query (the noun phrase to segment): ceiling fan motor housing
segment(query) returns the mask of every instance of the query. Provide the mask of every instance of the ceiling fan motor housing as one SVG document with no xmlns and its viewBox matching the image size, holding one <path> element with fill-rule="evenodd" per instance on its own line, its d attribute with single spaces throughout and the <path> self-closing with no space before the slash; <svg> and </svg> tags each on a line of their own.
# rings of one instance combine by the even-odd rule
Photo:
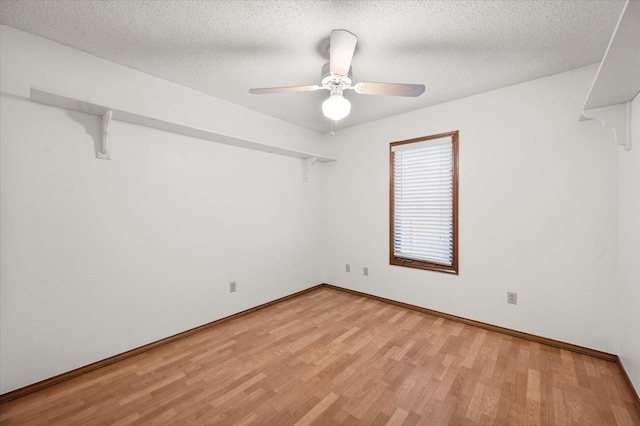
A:
<svg viewBox="0 0 640 426">
<path fill-rule="evenodd" d="M 340 92 L 345 88 L 350 86 L 352 82 L 352 68 L 350 65 L 349 70 L 347 75 L 342 75 L 332 74 L 330 71 L 330 64 L 326 63 L 322 68 L 322 73 L 321 71 L 322 78 L 321 83 L 324 88 L 328 89 L 333 92 L 335 91 Z"/>
</svg>

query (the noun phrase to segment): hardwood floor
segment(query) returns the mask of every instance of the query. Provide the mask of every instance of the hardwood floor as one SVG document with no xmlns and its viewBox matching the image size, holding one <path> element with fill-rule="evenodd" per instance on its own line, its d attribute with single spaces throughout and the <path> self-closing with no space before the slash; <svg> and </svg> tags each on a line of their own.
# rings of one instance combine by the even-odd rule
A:
<svg viewBox="0 0 640 426">
<path fill-rule="evenodd" d="M 264 425 L 354 424 L 499 425 L 640 425 L 640 413 L 634 404 L 634 397 L 615 363 L 535 343 L 366 298 L 322 287 L 98 370 L 4 404 L 0 406 L 1 425 L 213 424 Z"/>
</svg>

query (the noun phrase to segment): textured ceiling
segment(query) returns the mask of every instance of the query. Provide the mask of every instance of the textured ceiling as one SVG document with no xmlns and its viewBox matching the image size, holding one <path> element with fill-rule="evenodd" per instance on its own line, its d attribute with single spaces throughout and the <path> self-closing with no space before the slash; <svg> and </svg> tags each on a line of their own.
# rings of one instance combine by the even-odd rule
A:
<svg viewBox="0 0 640 426">
<path fill-rule="evenodd" d="M 624 4 L 624 0 L 494 1 L 71 1 L 18 1 L 0 0 L 0 23 L 44 37 L 118 63 L 323 133 L 331 130 L 331 122 L 321 114 L 321 103 L 329 94 L 325 91 L 264 95 L 249 95 L 248 88 L 261 87 L 319 84 L 321 67 L 327 60 L 328 35 L 332 29 L 343 28 L 355 33 L 359 38 L 352 64 L 354 81 L 421 83 L 426 85 L 426 92 L 418 98 L 359 95 L 351 91 L 345 93 L 352 103 L 352 115 L 338 123 L 338 129 L 382 118 L 587 65 L 601 61 Z"/>
</svg>

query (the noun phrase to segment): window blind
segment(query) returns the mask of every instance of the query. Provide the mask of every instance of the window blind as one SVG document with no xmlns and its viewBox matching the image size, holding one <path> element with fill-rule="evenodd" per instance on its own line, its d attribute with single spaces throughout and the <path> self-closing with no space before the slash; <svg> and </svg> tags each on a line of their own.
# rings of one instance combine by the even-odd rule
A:
<svg viewBox="0 0 640 426">
<path fill-rule="evenodd" d="M 442 265 L 451 266 L 453 261 L 453 180 L 454 164 L 453 141 L 451 136 L 441 138 L 392 146 L 393 158 L 393 219 L 394 223 L 393 244 L 394 256 L 405 259 L 424 261 Z"/>
</svg>

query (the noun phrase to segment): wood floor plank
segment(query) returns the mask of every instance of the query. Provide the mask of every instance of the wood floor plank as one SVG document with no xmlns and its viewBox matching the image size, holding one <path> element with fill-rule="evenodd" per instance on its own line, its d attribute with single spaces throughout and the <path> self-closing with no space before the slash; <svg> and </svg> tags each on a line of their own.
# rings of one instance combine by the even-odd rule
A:
<svg viewBox="0 0 640 426">
<path fill-rule="evenodd" d="M 294 425 L 310 425 L 324 413 L 339 397 L 339 396 L 332 392 L 330 392 L 321 400 L 299 420 Z"/>
<path fill-rule="evenodd" d="M 387 423 L 387 426 L 395 426 L 402 425 L 407 417 L 410 413 L 399 407 L 397 408 L 396 408 L 393 414 Z"/>
<path fill-rule="evenodd" d="M 540 424 L 567 425 L 640 425 L 640 412 L 617 364 L 434 316 L 360 296 L 322 287 L 207 329 L 0 406 L 1 425 L 149 425 L 156 424 L 291 425 L 354 424 L 513 425 Z"/>
</svg>

